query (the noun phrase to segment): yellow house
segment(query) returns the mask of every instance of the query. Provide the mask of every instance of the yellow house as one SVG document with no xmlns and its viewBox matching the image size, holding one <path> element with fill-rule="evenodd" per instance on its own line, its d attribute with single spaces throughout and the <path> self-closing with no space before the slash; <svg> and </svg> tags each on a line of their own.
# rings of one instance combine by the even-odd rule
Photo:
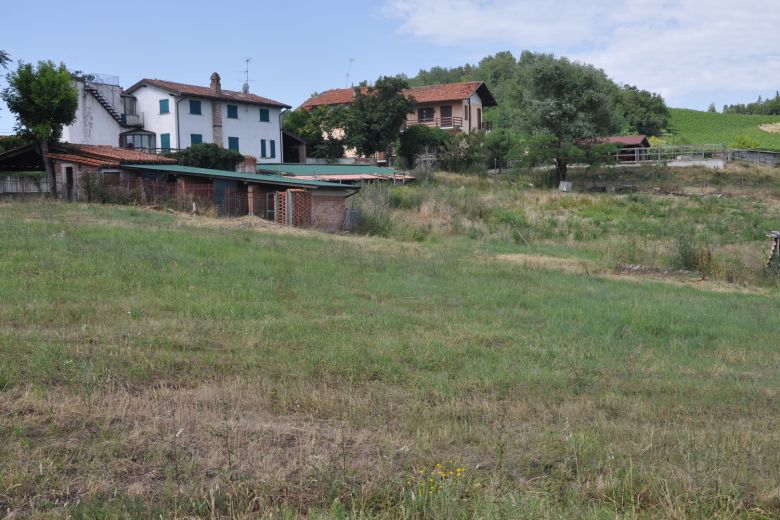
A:
<svg viewBox="0 0 780 520">
<path fill-rule="evenodd" d="M 484 108 L 498 105 L 484 82 L 479 81 L 464 82 L 408 88 L 404 93 L 416 100 L 416 110 L 407 116 L 405 127 L 418 124 L 457 131 L 468 132 L 491 129 L 491 124 L 483 122 L 483 112 Z M 311 110 L 318 106 L 350 105 L 355 93 L 351 87 L 343 89 L 331 89 L 311 98 L 302 104 L 299 109 Z"/>
</svg>

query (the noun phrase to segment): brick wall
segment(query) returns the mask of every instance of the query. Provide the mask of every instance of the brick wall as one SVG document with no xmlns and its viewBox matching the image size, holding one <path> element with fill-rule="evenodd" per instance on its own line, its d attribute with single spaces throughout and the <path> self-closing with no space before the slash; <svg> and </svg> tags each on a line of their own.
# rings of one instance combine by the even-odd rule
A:
<svg viewBox="0 0 780 520">
<path fill-rule="evenodd" d="M 291 195 L 293 206 L 292 224 L 294 227 L 307 226 L 311 224 L 312 218 L 312 198 L 309 191 L 297 189 L 287 190 Z"/>
<path fill-rule="evenodd" d="M 333 232 L 342 230 L 345 217 L 346 205 L 344 196 L 312 196 L 311 215 L 313 227 L 327 231 Z"/>
</svg>

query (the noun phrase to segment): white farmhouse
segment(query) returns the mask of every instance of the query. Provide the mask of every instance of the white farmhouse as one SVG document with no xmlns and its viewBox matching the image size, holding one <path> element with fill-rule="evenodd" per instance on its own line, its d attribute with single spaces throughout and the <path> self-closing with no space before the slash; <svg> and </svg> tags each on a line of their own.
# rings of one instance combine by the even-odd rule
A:
<svg viewBox="0 0 780 520">
<path fill-rule="evenodd" d="M 76 122 L 64 129 L 63 140 L 74 144 L 104 144 L 136 149 L 157 150 L 183 149 L 197 143 L 217 143 L 226 148 L 236 150 L 242 154 L 254 156 L 264 163 L 282 162 L 282 136 L 280 122 L 281 112 L 291 106 L 247 92 L 246 84 L 242 92 L 222 90 L 219 76 L 216 72 L 211 75 L 210 87 L 203 87 L 155 79 L 143 79 L 123 91 L 118 87 L 89 80 L 77 80 L 80 96 Z"/>
</svg>

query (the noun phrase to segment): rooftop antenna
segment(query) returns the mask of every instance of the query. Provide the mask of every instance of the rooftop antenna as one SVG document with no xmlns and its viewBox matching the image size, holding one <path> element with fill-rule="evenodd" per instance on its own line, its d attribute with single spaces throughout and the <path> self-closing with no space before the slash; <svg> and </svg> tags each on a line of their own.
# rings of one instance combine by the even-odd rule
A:
<svg viewBox="0 0 780 520">
<path fill-rule="evenodd" d="M 246 57 L 245 60 L 246 64 L 244 72 L 245 74 L 245 81 L 242 86 L 242 92 L 244 93 L 248 93 L 249 91 L 249 63 L 251 62 L 251 58 Z"/>
<path fill-rule="evenodd" d="M 349 60 L 347 73 L 346 74 L 346 87 L 349 87 L 349 81 L 351 70 L 352 63 L 356 60 L 354 58 L 350 58 Z"/>
</svg>

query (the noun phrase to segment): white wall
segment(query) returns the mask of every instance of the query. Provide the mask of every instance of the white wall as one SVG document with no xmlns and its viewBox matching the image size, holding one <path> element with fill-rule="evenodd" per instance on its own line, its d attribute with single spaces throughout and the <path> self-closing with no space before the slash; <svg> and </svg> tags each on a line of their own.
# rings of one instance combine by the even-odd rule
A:
<svg viewBox="0 0 780 520">
<path fill-rule="evenodd" d="M 257 158 L 262 163 L 280 163 L 282 159 L 282 146 L 280 134 L 279 119 L 281 110 L 277 108 L 235 103 L 238 106 L 238 119 L 227 119 L 227 105 L 234 103 L 222 102 L 222 115 L 224 146 L 228 148 L 228 137 L 239 137 L 239 151 L 244 155 L 251 155 Z M 269 112 L 269 122 L 260 122 L 260 108 L 267 108 Z M 261 139 L 266 139 L 266 151 L 267 157 L 261 158 Z M 270 140 L 275 141 L 275 158 L 270 158 Z"/>
<path fill-rule="evenodd" d="M 177 104 L 177 99 L 166 91 L 152 86 L 146 86 L 138 89 L 132 93 L 137 99 L 137 111 L 144 113 L 144 129 L 156 133 L 157 147 L 160 147 L 160 135 L 168 132 L 171 136 L 171 148 L 188 148 L 191 144 L 191 134 L 201 134 L 204 144 L 213 142 L 212 100 L 200 98 L 183 98 Z M 279 120 L 281 109 L 268 107 L 270 122 L 260 122 L 260 106 L 248 104 L 221 102 L 223 147 L 228 148 L 228 137 L 239 137 L 239 153 L 253 156 L 266 163 L 282 162 L 282 146 L 280 134 Z M 261 139 L 267 139 L 266 150 L 270 154 L 270 139 L 276 142 L 276 158 L 261 158 Z M 190 114 L 190 99 L 201 100 L 201 115 Z M 227 104 L 234 104 L 238 106 L 238 119 L 227 119 Z M 159 99 L 169 99 L 169 114 L 159 114 Z M 176 113 L 179 109 L 178 133 Z M 177 133 L 181 140 L 177 142 Z"/>
<path fill-rule="evenodd" d="M 180 147 L 176 141 L 176 125 L 175 108 L 176 98 L 166 91 L 150 86 L 142 86 L 130 94 L 137 98 L 136 107 L 136 111 L 143 114 L 144 122 L 144 130 L 150 131 L 156 133 L 156 147 L 161 148 L 160 135 L 164 133 L 170 134 L 171 138 L 170 144 L 172 148 L 178 148 Z M 165 114 L 159 114 L 159 99 L 169 99 L 169 113 Z"/>
<path fill-rule="evenodd" d="M 95 98 L 92 94 L 85 91 L 83 82 L 75 82 L 79 93 L 78 100 L 78 107 L 76 113 L 76 121 L 71 125 L 64 127 L 62 141 L 77 144 L 108 145 L 119 146 L 119 134 L 124 130 L 121 126 L 105 109 Z"/>
</svg>

